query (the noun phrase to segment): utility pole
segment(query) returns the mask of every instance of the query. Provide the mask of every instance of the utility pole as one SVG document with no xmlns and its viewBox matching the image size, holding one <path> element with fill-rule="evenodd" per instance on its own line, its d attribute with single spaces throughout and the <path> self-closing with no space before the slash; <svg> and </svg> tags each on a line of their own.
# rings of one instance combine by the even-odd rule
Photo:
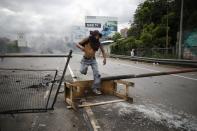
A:
<svg viewBox="0 0 197 131">
<path fill-rule="evenodd" d="M 168 0 L 167 1 L 167 15 L 166 28 L 166 54 L 168 54 L 168 44 L 169 46 L 168 41 L 169 43 L 168 36 Z"/>
<path fill-rule="evenodd" d="M 181 7 L 180 20 L 180 28 L 179 37 L 179 41 L 178 48 L 179 46 L 178 51 L 178 58 L 181 59 L 182 51 L 182 32 L 183 18 L 183 12 L 184 0 L 181 0 Z"/>
</svg>

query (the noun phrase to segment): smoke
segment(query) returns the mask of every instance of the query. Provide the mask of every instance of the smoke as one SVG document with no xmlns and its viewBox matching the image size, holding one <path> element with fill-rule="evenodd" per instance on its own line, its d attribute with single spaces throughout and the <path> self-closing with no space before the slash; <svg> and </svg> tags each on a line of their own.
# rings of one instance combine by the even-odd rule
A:
<svg viewBox="0 0 197 131">
<path fill-rule="evenodd" d="M 61 53 L 65 52 L 69 50 L 68 45 L 68 41 L 65 40 L 65 36 L 61 35 L 57 36 L 43 35 L 39 35 L 41 36 L 28 36 L 31 37 L 27 39 L 29 39 L 29 44 L 28 46 L 33 49 L 34 49 L 34 51 L 41 53 Z"/>
<path fill-rule="evenodd" d="M 68 38 L 64 38 L 70 36 L 69 31 L 71 26 L 84 26 L 85 16 L 89 15 L 102 16 L 113 16 L 119 18 L 119 25 L 122 27 L 128 26 L 129 21 L 132 17 L 138 4 L 144 0 L 110 0 L 109 1 L 103 0 L 82 0 L 84 1 L 78 0 L 32 0 L 0 0 L 0 37 L 6 37 L 13 40 L 17 40 L 17 33 L 25 33 L 27 41 L 29 46 L 38 50 L 45 49 L 45 47 L 49 49 L 54 49 L 52 50 L 58 49 L 60 50 L 66 48 L 65 45 L 70 45 Z M 116 11 L 113 10 L 116 9 Z"/>
</svg>

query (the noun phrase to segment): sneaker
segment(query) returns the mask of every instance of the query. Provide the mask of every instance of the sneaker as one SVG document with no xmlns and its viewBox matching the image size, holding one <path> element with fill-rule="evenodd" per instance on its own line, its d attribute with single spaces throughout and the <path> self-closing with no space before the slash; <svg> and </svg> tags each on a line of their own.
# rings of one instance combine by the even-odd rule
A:
<svg viewBox="0 0 197 131">
<path fill-rule="evenodd" d="M 94 93 L 98 95 L 101 95 L 102 94 L 101 91 L 100 91 L 97 89 L 96 89 L 92 91 L 94 92 Z"/>
</svg>

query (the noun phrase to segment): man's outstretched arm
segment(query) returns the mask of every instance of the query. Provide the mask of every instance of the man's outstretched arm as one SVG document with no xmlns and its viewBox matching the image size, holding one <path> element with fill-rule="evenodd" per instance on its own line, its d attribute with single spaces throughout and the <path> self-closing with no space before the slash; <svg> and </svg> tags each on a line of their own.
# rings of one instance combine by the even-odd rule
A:
<svg viewBox="0 0 197 131">
<path fill-rule="evenodd" d="M 78 43 L 77 45 L 76 43 L 76 47 L 77 47 L 82 51 L 84 51 L 84 47 Z"/>
<path fill-rule="evenodd" d="M 82 51 L 84 51 L 84 46 L 88 40 L 88 38 L 86 38 L 84 39 L 77 44 L 76 43 L 76 47 L 77 47 Z"/>
<path fill-rule="evenodd" d="M 103 65 L 107 64 L 106 63 L 106 54 L 104 49 L 102 45 L 100 47 L 102 53 L 103 59 Z"/>
</svg>

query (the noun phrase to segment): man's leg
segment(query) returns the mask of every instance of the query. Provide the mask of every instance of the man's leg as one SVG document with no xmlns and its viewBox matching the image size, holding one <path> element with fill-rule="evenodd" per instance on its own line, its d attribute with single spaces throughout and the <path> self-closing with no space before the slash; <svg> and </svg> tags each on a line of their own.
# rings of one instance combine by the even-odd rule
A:
<svg viewBox="0 0 197 131">
<path fill-rule="evenodd" d="M 87 73 L 88 68 L 88 64 L 86 63 L 84 59 L 81 60 L 81 65 L 80 70 L 81 74 L 82 74 L 86 75 Z"/>
<path fill-rule="evenodd" d="M 100 77 L 101 77 L 99 73 L 97 61 L 96 63 L 96 60 L 92 60 L 94 61 L 91 63 L 92 71 L 93 69 L 94 81 L 92 86 L 94 93 L 96 90 L 97 92 L 100 87 L 101 79 Z M 96 93 L 98 92 L 95 93 L 100 94 L 100 92 Z"/>
</svg>

